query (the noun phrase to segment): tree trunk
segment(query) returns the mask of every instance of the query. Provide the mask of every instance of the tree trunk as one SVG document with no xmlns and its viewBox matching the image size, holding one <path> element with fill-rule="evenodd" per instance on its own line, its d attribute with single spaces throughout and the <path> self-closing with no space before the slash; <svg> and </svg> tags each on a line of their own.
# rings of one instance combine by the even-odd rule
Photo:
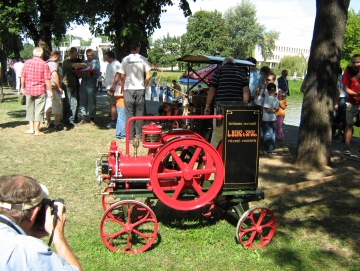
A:
<svg viewBox="0 0 360 271">
<path fill-rule="evenodd" d="M 333 116 L 333 102 L 337 87 L 338 68 L 340 60 L 348 9 L 350 0 L 317 0 L 317 10 L 308 68 L 308 73 L 306 79 L 306 86 L 302 108 L 301 121 L 299 132 L 296 159 L 296 165 L 306 169 L 322 169 L 329 165 L 331 153 L 331 127 Z"/>
</svg>

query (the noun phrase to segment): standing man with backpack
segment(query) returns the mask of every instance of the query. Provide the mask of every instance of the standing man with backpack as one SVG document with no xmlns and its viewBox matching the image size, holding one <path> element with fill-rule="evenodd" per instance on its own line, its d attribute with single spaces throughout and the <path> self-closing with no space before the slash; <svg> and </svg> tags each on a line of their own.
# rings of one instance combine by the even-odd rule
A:
<svg viewBox="0 0 360 271">
<path fill-rule="evenodd" d="M 63 91 L 61 87 L 61 82 L 60 77 L 58 71 L 58 63 L 57 63 L 60 59 L 60 52 L 54 49 L 50 54 L 50 58 L 46 61 L 49 67 L 51 75 L 51 84 L 52 90 L 47 89 L 46 92 L 45 110 L 44 108 L 45 114 L 46 124 L 48 128 L 52 127 L 56 130 L 63 130 L 63 126 L 60 123 L 60 119 L 62 104 L 62 99 Z M 55 121 L 52 124 L 51 117 L 51 113 L 53 113 Z M 50 95 L 52 92 L 52 96 Z"/>
</svg>

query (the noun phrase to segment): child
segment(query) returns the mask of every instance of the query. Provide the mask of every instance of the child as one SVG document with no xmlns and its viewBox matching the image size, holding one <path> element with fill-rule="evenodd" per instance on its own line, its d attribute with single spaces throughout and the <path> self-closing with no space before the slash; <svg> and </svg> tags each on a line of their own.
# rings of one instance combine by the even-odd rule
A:
<svg viewBox="0 0 360 271">
<path fill-rule="evenodd" d="M 269 96 L 265 98 L 263 107 L 262 128 L 263 135 L 264 141 L 264 151 L 259 153 L 265 155 L 272 154 L 275 146 L 275 142 L 276 116 L 275 114 L 279 107 L 279 102 L 276 96 L 276 85 L 273 83 L 271 83 L 266 86 Z"/>
<path fill-rule="evenodd" d="M 279 109 L 276 113 L 276 140 L 283 140 L 284 138 L 283 129 L 282 131 L 282 126 L 285 116 L 285 110 L 287 106 L 286 95 L 283 91 L 279 89 L 278 94 L 279 105 Z"/>
<path fill-rule="evenodd" d="M 117 120 L 116 127 L 116 138 L 120 139 L 122 140 L 126 138 L 125 128 L 126 120 L 124 100 L 123 91 L 123 86 L 121 83 L 120 88 L 121 90 L 119 91 L 118 92 L 116 88 L 115 91 L 114 95 L 116 98 Z"/>
</svg>

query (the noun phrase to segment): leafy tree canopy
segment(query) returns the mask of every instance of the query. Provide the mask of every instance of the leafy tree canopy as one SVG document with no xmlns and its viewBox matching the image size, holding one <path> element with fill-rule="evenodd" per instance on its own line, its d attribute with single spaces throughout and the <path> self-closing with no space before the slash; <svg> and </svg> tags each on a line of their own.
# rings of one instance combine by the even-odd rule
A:
<svg viewBox="0 0 360 271">
<path fill-rule="evenodd" d="M 168 33 L 167 36 L 160 39 L 155 40 L 155 41 L 152 45 L 148 55 L 150 63 L 164 67 L 170 67 L 172 68 L 177 65 L 176 59 L 180 57 L 180 37 L 173 36 L 172 38 Z"/>
<path fill-rule="evenodd" d="M 174 5 L 173 0 L 124 0 L 120 1 L 116 0 L 103 1 L 89 0 L 86 11 L 89 21 L 91 31 L 96 34 L 108 36 L 110 40 L 114 43 L 117 58 L 121 60 L 126 55 L 129 53 L 129 45 L 132 40 L 137 40 L 141 42 L 142 46 L 141 52 L 143 55 L 147 55 L 148 42 L 148 37 L 151 36 L 156 28 L 160 28 L 160 17 L 161 13 L 166 12 L 166 6 L 170 6 Z M 191 12 L 189 7 L 188 0 L 179 0 L 179 8 L 182 9 L 185 16 L 189 16 Z"/>
<path fill-rule="evenodd" d="M 188 20 L 187 28 L 187 32 L 182 37 L 182 55 L 191 54 L 204 54 L 220 56 L 230 56 L 230 49 L 229 42 L 230 44 L 230 39 L 229 35 L 225 26 L 225 21 L 222 16 L 222 13 L 216 10 L 214 11 L 204 11 L 202 10 L 197 12 L 192 16 Z"/>
<path fill-rule="evenodd" d="M 232 41 L 231 45 L 232 51 L 232 55 L 236 58 L 246 58 L 252 55 L 255 45 L 258 45 L 265 60 L 272 56 L 272 51 L 275 47 L 275 42 L 279 36 L 279 32 L 273 31 L 266 31 L 266 27 L 257 22 L 255 5 L 251 3 L 247 0 L 243 0 L 241 3 L 227 10 L 224 15 L 227 29 Z"/>
<path fill-rule="evenodd" d="M 360 54 L 360 46 L 359 48 L 360 40 L 360 11 L 357 13 L 352 9 L 348 11 L 348 17 L 345 29 L 344 38 L 344 43 L 342 48 L 341 67 L 344 68 L 349 65 L 351 64 L 351 57 L 355 54 Z"/>
</svg>

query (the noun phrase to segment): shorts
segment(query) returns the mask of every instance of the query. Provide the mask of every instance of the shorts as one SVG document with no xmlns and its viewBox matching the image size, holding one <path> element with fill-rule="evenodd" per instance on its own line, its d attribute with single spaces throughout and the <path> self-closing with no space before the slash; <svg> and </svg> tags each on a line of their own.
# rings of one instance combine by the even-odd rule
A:
<svg viewBox="0 0 360 271">
<path fill-rule="evenodd" d="M 108 91 L 107 94 L 107 99 L 109 104 L 112 105 L 116 105 L 116 97 L 114 96 L 114 92 L 112 92 L 112 93 Z"/>
<path fill-rule="evenodd" d="M 351 103 L 346 103 L 346 123 L 350 125 L 353 125 L 355 123 L 357 114 L 358 114 L 359 110 L 359 105 L 349 104 Z"/>
<path fill-rule="evenodd" d="M 49 92 L 47 89 L 46 94 L 46 98 L 45 102 L 44 113 L 48 113 L 49 112 L 55 114 L 61 114 L 62 102 L 62 98 L 60 92 L 55 88 L 53 88 L 53 97 L 51 98 L 49 98 Z"/>
</svg>

